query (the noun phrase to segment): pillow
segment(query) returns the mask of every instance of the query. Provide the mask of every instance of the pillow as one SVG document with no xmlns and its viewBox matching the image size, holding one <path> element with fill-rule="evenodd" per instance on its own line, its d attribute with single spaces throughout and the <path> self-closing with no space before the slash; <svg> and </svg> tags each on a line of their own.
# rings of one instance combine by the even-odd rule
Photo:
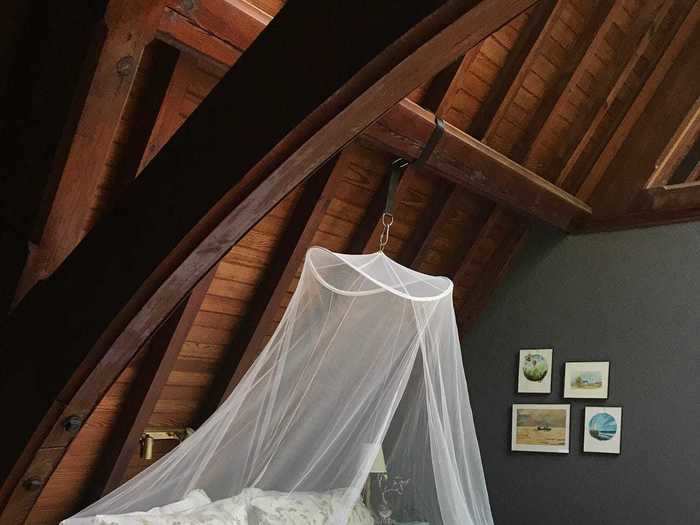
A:
<svg viewBox="0 0 700 525">
<path fill-rule="evenodd" d="M 262 496 L 250 500 L 249 515 L 249 525 L 326 525 L 335 512 L 342 508 L 345 491 L 341 489 L 322 493 L 299 492 L 290 494 L 279 492 L 265 491 Z M 359 501 L 353 508 L 349 517 L 348 525 L 374 525 L 374 520 L 370 511 Z"/>
<path fill-rule="evenodd" d="M 166 514 L 149 514 L 145 513 L 116 516 L 97 516 L 96 525 L 248 525 L 246 505 L 234 503 L 232 498 L 226 498 L 190 511 Z"/>
<path fill-rule="evenodd" d="M 142 521 L 147 517 L 157 516 L 159 515 L 181 513 L 191 511 L 208 504 L 212 502 L 204 491 L 200 489 L 195 489 L 187 494 L 183 499 L 160 507 L 156 507 L 144 512 L 136 512 L 117 515 L 99 515 L 94 517 L 76 518 L 70 518 L 61 522 L 61 525 L 111 525 L 134 524 L 151 523 Z"/>
<path fill-rule="evenodd" d="M 264 496 L 252 499 L 249 509 L 249 519 L 250 525 L 325 525 L 333 514 L 332 503 L 332 496 L 313 493 L 294 493 L 290 494 L 282 493 L 265 492 Z"/>
<path fill-rule="evenodd" d="M 211 503 L 211 499 L 207 495 L 205 491 L 201 489 L 196 489 L 189 492 L 183 499 L 170 504 L 164 505 L 160 507 L 156 507 L 148 511 L 149 513 L 156 512 L 154 513 L 167 514 L 181 512 L 186 512 Z"/>
</svg>

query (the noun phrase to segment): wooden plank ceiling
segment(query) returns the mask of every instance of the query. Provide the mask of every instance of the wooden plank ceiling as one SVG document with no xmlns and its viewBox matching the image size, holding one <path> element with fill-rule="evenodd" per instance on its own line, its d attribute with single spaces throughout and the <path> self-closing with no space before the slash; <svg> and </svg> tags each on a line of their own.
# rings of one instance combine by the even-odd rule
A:
<svg viewBox="0 0 700 525">
<path fill-rule="evenodd" d="M 53 473 L 49 472 L 26 500 L 27 524 L 53 524 L 148 465 L 138 454 L 138 437 L 145 427 L 197 427 L 237 383 L 275 329 L 296 286 L 305 249 L 316 244 L 340 252 L 376 252 L 389 165 L 396 153 L 416 158 L 431 131 L 433 113 L 448 122 L 448 132 L 427 167 L 409 168 L 397 187 L 395 219 L 386 253 L 421 272 L 451 276 L 455 284 L 455 306 L 463 330 L 472 324 L 525 241 L 533 216 L 571 231 L 592 231 L 689 220 L 700 216 L 700 170 L 698 166 L 700 126 L 700 5 L 694 0 L 542 0 L 479 43 L 390 112 L 278 204 L 235 245 L 121 373 L 78 432 Z M 118 73 L 97 67 L 75 136 L 48 214 L 40 226 L 44 233 L 25 270 L 17 292 L 19 298 L 57 266 L 201 102 L 282 6 L 281 0 L 170 0 L 162 3 L 112 0 L 107 15 L 118 18 L 99 58 L 105 64 L 118 54 L 133 57 Z M 70 190 L 73 178 L 87 175 L 92 185 L 84 194 Z M 305 78 L 279 78 L 279 89 Z M 131 18 L 119 19 L 119 7 L 127 5 Z M 168 451 L 158 443 L 155 458 Z"/>
</svg>

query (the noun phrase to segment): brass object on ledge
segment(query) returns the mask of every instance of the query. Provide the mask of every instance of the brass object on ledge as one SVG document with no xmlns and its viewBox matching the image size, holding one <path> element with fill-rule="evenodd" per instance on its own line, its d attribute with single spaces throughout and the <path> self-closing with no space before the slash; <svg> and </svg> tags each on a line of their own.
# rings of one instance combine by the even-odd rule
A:
<svg viewBox="0 0 700 525">
<path fill-rule="evenodd" d="M 147 460 L 151 460 L 153 456 L 153 445 L 155 441 L 168 440 L 175 440 L 181 442 L 195 432 L 192 428 L 186 427 L 188 428 L 158 428 L 146 429 L 142 434 L 140 440 L 140 454 L 143 459 Z"/>
</svg>

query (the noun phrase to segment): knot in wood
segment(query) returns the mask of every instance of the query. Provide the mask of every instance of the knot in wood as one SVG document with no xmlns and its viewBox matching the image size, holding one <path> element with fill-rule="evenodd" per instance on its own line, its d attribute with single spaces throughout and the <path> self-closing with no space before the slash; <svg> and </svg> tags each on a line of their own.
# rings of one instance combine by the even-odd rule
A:
<svg viewBox="0 0 700 525">
<path fill-rule="evenodd" d="M 116 65 L 116 71 L 119 76 L 124 77 L 128 75 L 132 72 L 134 65 L 134 58 L 130 54 L 119 59 Z"/>
</svg>

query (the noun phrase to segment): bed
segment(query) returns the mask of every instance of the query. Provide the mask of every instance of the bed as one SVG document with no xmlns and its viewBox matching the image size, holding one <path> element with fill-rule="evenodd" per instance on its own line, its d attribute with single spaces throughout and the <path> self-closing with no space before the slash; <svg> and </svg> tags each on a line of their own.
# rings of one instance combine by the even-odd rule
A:
<svg viewBox="0 0 700 525">
<path fill-rule="evenodd" d="M 323 525 L 332 523 L 330 518 L 343 506 L 344 489 L 319 493 L 299 492 L 290 495 L 286 493 L 249 488 L 236 496 L 215 501 L 211 500 L 204 491 L 198 489 L 191 492 L 182 500 L 144 512 L 139 512 L 117 515 L 99 515 L 92 517 L 73 518 L 63 521 L 61 525 Z M 371 525 L 375 524 L 371 511 L 361 502 L 357 502 L 353 507 L 347 525 Z"/>
</svg>

